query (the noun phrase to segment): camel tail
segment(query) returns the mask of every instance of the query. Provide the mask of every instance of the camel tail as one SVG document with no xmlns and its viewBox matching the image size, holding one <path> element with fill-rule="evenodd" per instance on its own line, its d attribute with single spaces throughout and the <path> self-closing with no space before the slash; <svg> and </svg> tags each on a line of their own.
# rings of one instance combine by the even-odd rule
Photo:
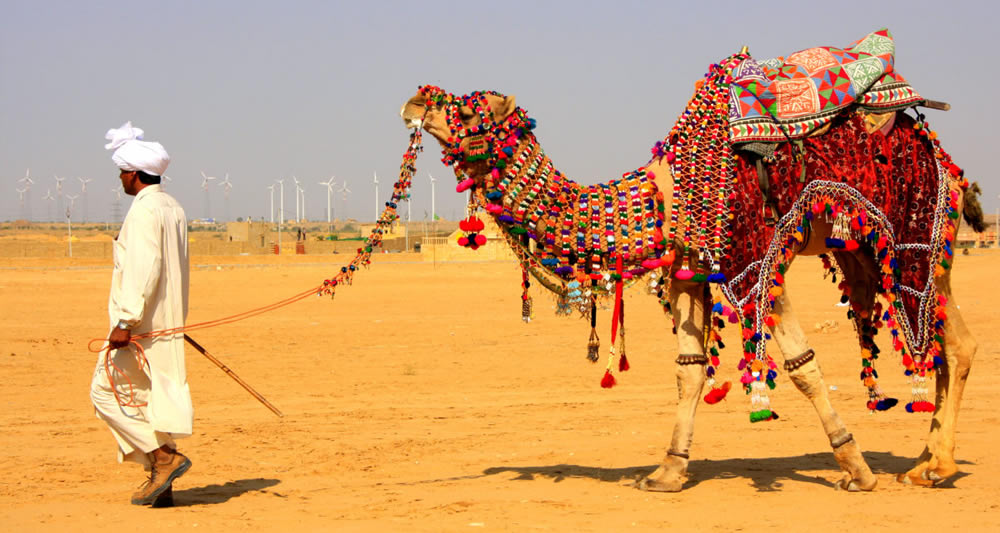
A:
<svg viewBox="0 0 1000 533">
<path fill-rule="evenodd" d="M 984 232 L 986 228 L 983 211 L 979 199 L 979 195 L 981 194 L 981 190 L 977 182 L 973 182 L 964 194 L 963 209 L 963 217 L 966 223 L 970 225 L 973 230 L 978 233 Z"/>
</svg>

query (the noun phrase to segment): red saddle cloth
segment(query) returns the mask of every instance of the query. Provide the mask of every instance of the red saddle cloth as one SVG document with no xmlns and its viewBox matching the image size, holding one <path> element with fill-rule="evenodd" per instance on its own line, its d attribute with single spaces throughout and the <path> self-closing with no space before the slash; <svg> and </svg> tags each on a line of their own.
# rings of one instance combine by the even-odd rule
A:
<svg viewBox="0 0 1000 533">
<path fill-rule="evenodd" d="M 928 283 L 932 283 L 934 252 L 940 244 L 934 242 L 935 215 L 939 208 L 939 192 L 942 185 L 932 146 L 916 131 L 914 119 L 900 111 L 892 128 L 886 135 L 879 131 L 868 133 L 860 113 L 849 113 L 836 117 L 827 133 L 801 140 L 801 144 L 783 142 L 774 149 L 773 162 L 764 163 L 779 216 L 788 213 L 807 186 L 817 180 L 842 183 L 856 190 L 887 218 L 891 224 L 897 245 L 896 256 L 902 275 L 901 285 L 923 293 Z M 756 262 L 764 258 L 776 230 L 765 223 L 764 203 L 755 162 L 744 152 L 737 151 L 735 195 L 731 210 L 736 216 L 730 221 L 734 244 L 720 262 L 723 271 L 731 281 L 729 288 L 740 299 L 748 295 L 758 280 L 755 274 L 736 279 Z M 914 330 L 923 330 L 929 324 L 918 324 L 919 300 L 910 292 L 904 290 L 901 295 L 907 318 Z M 910 244 L 931 245 L 911 249 Z M 923 346 L 911 346 L 912 350 L 922 351 Z"/>
</svg>

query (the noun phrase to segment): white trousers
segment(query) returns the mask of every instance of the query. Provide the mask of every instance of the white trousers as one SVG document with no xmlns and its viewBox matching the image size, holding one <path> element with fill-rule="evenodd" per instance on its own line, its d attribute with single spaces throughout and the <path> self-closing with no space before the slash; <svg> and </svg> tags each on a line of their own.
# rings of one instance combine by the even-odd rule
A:
<svg viewBox="0 0 1000 533">
<path fill-rule="evenodd" d="M 104 363 L 104 351 L 99 356 L 92 380 L 90 395 L 97 417 L 107 424 L 118 445 L 118 461 L 131 461 L 141 464 L 148 469 L 150 465 L 149 453 L 164 445 L 176 449 L 176 445 L 169 434 L 155 431 L 147 418 L 144 407 L 126 407 L 120 406 L 114 394 Z M 110 367 L 114 375 L 115 386 L 122 401 L 128 404 L 130 396 L 130 382 L 135 404 L 147 403 L 150 395 L 151 381 L 144 368 L 140 367 L 132 347 L 127 347 L 111 351 L 108 355 L 118 368 Z"/>
</svg>

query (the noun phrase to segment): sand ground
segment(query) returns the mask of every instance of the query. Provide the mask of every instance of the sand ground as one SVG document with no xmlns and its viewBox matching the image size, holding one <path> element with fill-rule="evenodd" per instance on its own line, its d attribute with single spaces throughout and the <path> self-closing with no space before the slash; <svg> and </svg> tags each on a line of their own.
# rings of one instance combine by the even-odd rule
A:
<svg viewBox="0 0 1000 533">
<path fill-rule="evenodd" d="M 106 260 L 0 259 L 0 401 L 4 407 L 0 417 L 0 531 L 339 530 L 383 531 L 572 530 L 851 531 L 1000 530 L 1000 470 L 995 452 L 1000 394 L 990 371 L 1000 360 L 996 279 L 1000 255 L 959 256 L 954 279 L 956 297 L 979 344 L 959 423 L 957 456 L 961 473 L 943 488 L 923 489 L 895 484 L 893 474 L 907 470 L 923 447 L 930 416 L 897 409 L 873 416 L 865 410 L 857 345 L 834 286 L 821 280 L 818 259 L 800 258 L 789 277 L 789 288 L 831 386 L 834 404 L 861 446 L 880 483 L 873 494 L 846 494 L 832 489 L 840 475 L 812 407 L 782 374 L 772 400 L 782 416 L 778 422 L 749 424 L 747 398 L 735 393 L 718 406 L 700 405 L 688 486 L 679 494 L 650 494 L 633 489 L 634 481 L 654 469 L 668 445 L 676 406 L 674 363 L 676 343 L 654 299 L 633 288 L 628 294 L 630 370 L 611 391 L 599 388 L 603 367 L 584 360 L 588 326 L 582 319 L 554 317 L 552 299 L 535 291 L 536 320 L 526 325 L 519 320 L 519 269 L 507 262 L 429 264 L 412 255 L 382 256 L 334 299 L 309 299 L 270 314 L 192 335 L 285 412 L 277 419 L 193 349 L 187 353 L 197 435 L 179 442 L 195 466 L 175 484 L 176 508 L 155 510 L 128 505 L 129 494 L 144 478 L 139 467 L 115 462 L 114 440 L 89 406 L 88 387 L 97 356 L 87 351 L 87 340 L 104 334 L 110 269 Z M 190 322 L 199 322 L 266 304 L 319 283 L 347 260 L 343 257 L 259 257 L 195 257 L 192 270 Z M 881 359 L 882 387 L 905 401 L 909 394 L 899 363 L 892 356 Z M 736 380 L 736 348 L 724 350 L 722 375 Z M 813 331 L 815 323 L 838 321 L 839 331 Z M 607 338 L 608 312 L 602 313 L 598 330 Z"/>
</svg>

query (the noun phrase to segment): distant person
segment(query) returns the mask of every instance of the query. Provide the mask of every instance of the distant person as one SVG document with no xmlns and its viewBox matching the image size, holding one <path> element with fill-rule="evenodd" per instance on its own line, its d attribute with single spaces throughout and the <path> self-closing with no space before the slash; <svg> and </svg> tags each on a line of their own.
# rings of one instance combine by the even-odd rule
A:
<svg viewBox="0 0 1000 533">
<path fill-rule="evenodd" d="M 119 168 L 122 187 L 127 194 L 135 197 L 114 243 L 114 263 L 108 307 L 111 325 L 107 356 L 102 352 L 93 376 L 90 395 L 98 417 L 107 423 L 118 445 L 118 459 L 138 462 L 149 470 L 149 479 L 131 497 L 133 505 L 172 505 L 171 483 L 190 468 L 192 462 L 178 451 L 174 440 L 192 434 L 193 410 L 185 369 L 183 333 L 134 340 L 132 336 L 183 326 L 188 312 L 189 265 L 186 215 L 180 204 L 161 189 L 160 180 L 171 158 L 159 143 L 142 141 L 142 130 L 128 124 L 108 131 L 106 148 L 115 150 L 112 159 Z"/>
</svg>

